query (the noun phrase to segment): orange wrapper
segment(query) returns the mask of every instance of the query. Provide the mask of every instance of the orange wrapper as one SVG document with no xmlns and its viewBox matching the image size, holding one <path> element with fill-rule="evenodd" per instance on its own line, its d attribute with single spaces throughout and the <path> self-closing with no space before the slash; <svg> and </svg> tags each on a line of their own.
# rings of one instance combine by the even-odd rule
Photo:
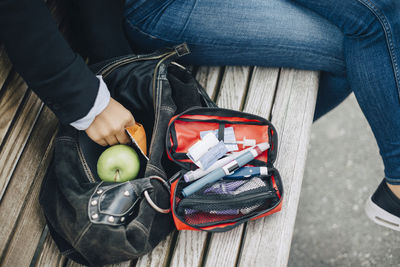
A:
<svg viewBox="0 0 400 267">
<path fill-rule="evenodd" d="M 129 136 L 131 140 L 139 149 L 143 155 L 147 158 L 147 149 L 146 134 L 144 128 L 141 124 L 137 123 L 133 126 L 128 127 L 125 129 Z"/>
</svg>

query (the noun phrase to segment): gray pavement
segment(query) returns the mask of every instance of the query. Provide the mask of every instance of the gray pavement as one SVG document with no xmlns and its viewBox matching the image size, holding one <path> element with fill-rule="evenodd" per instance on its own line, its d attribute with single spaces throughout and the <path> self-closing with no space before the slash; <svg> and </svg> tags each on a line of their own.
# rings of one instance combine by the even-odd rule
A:
<svg viewBox="0 0 400 267">
<path fill-rule="evenodd" d="M 311 138 L 299 207 L 297 216 L 289 262 L 289 266 L 400 266 L 400 232 L 393 231 L 374 224 L 367 217 L 364 212 L 364 203 L 380 182 L 383 177 L 383 167 L 373 135 L 353 95 L 337 108 L 322 118 L 313 125 Z"/>
</svg>

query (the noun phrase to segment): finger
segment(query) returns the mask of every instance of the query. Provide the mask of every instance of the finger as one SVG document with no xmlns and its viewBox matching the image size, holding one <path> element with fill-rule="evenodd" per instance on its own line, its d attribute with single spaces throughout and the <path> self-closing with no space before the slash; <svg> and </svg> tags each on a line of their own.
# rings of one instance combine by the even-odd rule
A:
<svg viewBox="0 0 400 267">
<path fill-rule="evenodd" d="M 135 120 L 132 114 L 129 112 L 129 116 L 127 118 L 124 126 L 127 127 L 135 125 Z"/>
<path fill-rule="evenodd" d="M 101 138 L 91 138 L 92 140 L 93 141 L 99 145 L 103 146 L 107 146 L 108 144 L 106 140 Z"/>
<path fill-rule="evenodd" d="M 117 132 L 116 137 L 117 139 L 120 144 L 126 144 L 130 143 L 130 139 L 126 132 L 124 131 L 122 131 L 118 133 Z"/>
<path fill-rule="evenodd" d="M 109 136 L 108 135 L 105 139 L 108 145 L 112 146 L 113 145 L 118 144 L 118 142 L 117 138 L 113 135 Z"/>
<path fill-rule="evenodd" d="M 108 145 L 105 139 L 101 138 L 102 137 L 95 132 L 89 129 L 88 129 L 85 131 L 88 137 L 93 141 L 99 145 L 103 146 L 107 146 Z"/>
<path fill-rule="evenodd" d="M 105 139 L 102 139 L 95 141 L 96 143 L 102 146 L 107 146 L 108 144 L 106 140 Z"/>
</svg>

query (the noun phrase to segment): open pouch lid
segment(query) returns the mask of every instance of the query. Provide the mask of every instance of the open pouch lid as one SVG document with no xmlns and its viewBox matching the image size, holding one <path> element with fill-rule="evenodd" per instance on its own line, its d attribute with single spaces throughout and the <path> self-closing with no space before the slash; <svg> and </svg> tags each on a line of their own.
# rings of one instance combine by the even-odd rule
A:
<svg viewBox="0 0 400 267">
<path fill-rule="evenodd" d="M 166 139 L 166 150 L 168 158 L 187 170 L 193 170 L 198 168 L 187 155 L 189 148 L 202 139 L 207 131 L 214 131 L 219 140 L 226 139 L 226 132 L 229 127 L 233 130 L 235 141 L 254 140 L 256 144 L 268 142 L 271 148 L 255 159 L 272 166 L 276 158 L 276 153 L 278 144 L 277 133 L 273 125 L 267 120 L 259 116 L 234 110 L 218 108 L 202 108 L 196 107 L 187 110 L 178 115 L 174 116 L 169 122 Z M 241 151 L 246 148 L 241 144 L 237 144 L 237 150 L 233 152 Z"/>
</svg>

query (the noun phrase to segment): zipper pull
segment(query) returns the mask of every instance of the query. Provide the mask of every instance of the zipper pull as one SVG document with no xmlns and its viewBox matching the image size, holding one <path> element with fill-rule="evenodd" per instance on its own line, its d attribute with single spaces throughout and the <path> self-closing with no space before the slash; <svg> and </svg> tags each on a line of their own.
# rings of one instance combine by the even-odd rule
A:
<svg viewBox="0 0 400 267">
<path fill-rule="evenodd" d="M 179 171 L 173 175 L 168 181 L 168 182 L 170 185 L 177 179 L 182 175 L 181 171 Z"/>
</svg>

